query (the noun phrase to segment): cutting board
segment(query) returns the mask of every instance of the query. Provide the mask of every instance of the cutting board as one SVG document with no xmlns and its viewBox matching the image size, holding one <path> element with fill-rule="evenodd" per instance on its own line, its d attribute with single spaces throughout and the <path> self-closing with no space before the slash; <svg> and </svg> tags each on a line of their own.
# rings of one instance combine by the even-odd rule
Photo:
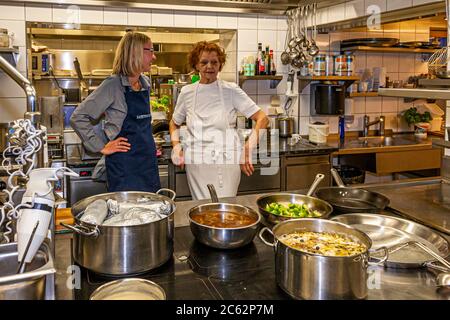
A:
<svg viewBox="0 0 450 320">
<path fill-rule="evenodd" d="M 61 232 L 68 231 L 70 230 L 60 225 L 61 222 L 69 224 L 73 224 L 74 222 L 73 216 L 72 216 L 70 208 L 58 208 L 57 210 L 56 208 L 55 219 L 55 231 L 57 232 Z"/>
</svg>

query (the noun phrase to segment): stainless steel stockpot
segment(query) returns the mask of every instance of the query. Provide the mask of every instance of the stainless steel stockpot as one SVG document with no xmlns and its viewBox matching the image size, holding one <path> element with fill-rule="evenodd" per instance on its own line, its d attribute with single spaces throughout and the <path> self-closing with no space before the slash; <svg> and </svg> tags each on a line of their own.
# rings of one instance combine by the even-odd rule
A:
<svg viewBox="0 0 450 320">
<path fill-rule="evenodd" d="M 369 237 L 361 231 L 341 223 L 322 219 L 312 219 L 307 218 L 299 220 L 290 220 L 279 223 L 271 230 L 266 227 L 261 230 L 259 234 L 260 239 L 266 244 L 275 248 L 275 268 L 277 284 L 288 294 L 295 299 L 314 299 L 318 300 L 339 299 L 363 299 L 367 297 L 368 291 L 367 281 L 368 277 L 367 272 L 368 266 L 382 264 L 388 257 L 388 250 L 384 247 L 379 249 L 384 255 L 375 262 L 369 262 L 369 253 L 372 243 Z M 343 234 L 361 242 L 367 247 L 367 251 L 358 255 L 343 257 L 333 257 L 307 253 L 292 248 L 279 241 L 280 235 L 292 233 L 296 231 L 329 232 Z M 262 235 L 268 230 L 274 237 L 273 243 L 267 241 Z"/>
<path fill-rule="evenodd" d="M 203 244 L 214 248 L 223 249 L 235 249 L 246 245 L 250 243 L 258 232 L 258 227 L 262 216 L 252 209 L 238 204 L 222 203 L 209 203 L 197 206 L 189 210 L 188 215 L 189 218 L 191 231 L 197 240 Z M 208 226 L 198 223 L 192 219 L 192 215 L 206 211 L 207 212 L 217 212 L 220 214 L 225 214 L 228 212 L 255 217 L 257 219 L 253 224 L 237 228 L 224 228 Z"/>
<path fill-rule="evenodd" d="M 71 209 L 75 222 L 75 226 L 61 224 L 74 231 L 72 252 L 74 260 L 83 267 L 98 273 L 110 275 L 126 275 L 142 273 L 161 266 L 170 259 L 173 253 L 174 220 L 175 202 L 174 204 L 175 193 L 169 189 L 160 189 L 157 193 L 141 192 L 117 192 L 101 194 L 83 199 L 74 204 Z M 144 197 L 154 200 L 164 200 L 169 202 L 171 206 L 170 214 L 165 218 L 157 221 L 139 225 L 125 226 L 112 226 L 96 225 L 84 222 L 79 219 L 88 205 L 97 199 L 124 201 L 137 199 Z M 172 193 L 172 199 L 159 194 L 162 190 Z"/>
<path fill-rule="evenodd" d="M 212 203 L 199 205 L 190 209 L 188 213 L 191 231 L 196 239 L 201 243 L 208 246 L 219 249 L 235 249 L 249 244 L 253 239 L 257 233 L 261 216 L 259 213 L 248 207 L 236 204 L 219 202 L 219 200 L 214 185 L 208 184 L 207 186 L 211 197 Z M 220 214 L 222 218 L 229 212 L 235 213 L 235 214 L 248 216 L 256 218 L 256 220 L 253 224 L 244 226 L 237 228 L 230 228 L 216 227 L 200 224 L 192 219 L 193 215 L 203 212 L 214 212 Z"/>
<path fill-rule="evenodd" d="M 90 300 L 166 300 L 166 295 L 164 289 L 154 282 L 145 279 L 135 278 L 127 278 L 109 282 L 97 288 L 90 296 Z"/>
</svg>

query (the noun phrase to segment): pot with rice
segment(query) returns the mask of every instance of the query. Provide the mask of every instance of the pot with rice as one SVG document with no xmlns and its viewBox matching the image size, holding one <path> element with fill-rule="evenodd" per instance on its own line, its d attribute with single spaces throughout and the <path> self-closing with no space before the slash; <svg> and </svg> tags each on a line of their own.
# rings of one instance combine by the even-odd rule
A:
<svg viewBox="0 0 450 320">
<path fill-rule="evenodd" d="M 72 254 L 75 261 L 82 266 L 97 273 L 117 276 L 143 273 L 161 266 L 171 258 L 173 251 L 174 221 L 175 203 L 174 204 L 175 193 L 169 189 L 160 189 L 157 193 L 141 192 L 117 192 L 101 194 L 83 199 L 74 204 L 71 209 L 75 222 L 74 226 L 60 223 L 74 232 Z M 162 190 L 172 193 L 171 199 L 161 194 Z"/>
<path fill-rule="evenodd" d="M 318 300 L 339 299 L 363 299 L 367 297 L 368 289 L 367 282 L 368 278 L 367 269 L 369 265 L 379 265 L 388 259 L 388 249 L 383 247 L 377 250 L 371 250 L 372 243 L 369 237 L 361 231 L 344 224 L 322 219 L 305 218 L 300 220 L 290 220 L 279 223 L 271 230 L 266 227 L 261 230 L 259 237 L 265 244 L 274 247 L 275 255 L 275 268 L 277 284 L 290 296 L 297 299 L 314 299 Z M 262 236 L 266 232 L 272 233 L 274 239 L 273 243 L 268 241 Z"/>
</svg>

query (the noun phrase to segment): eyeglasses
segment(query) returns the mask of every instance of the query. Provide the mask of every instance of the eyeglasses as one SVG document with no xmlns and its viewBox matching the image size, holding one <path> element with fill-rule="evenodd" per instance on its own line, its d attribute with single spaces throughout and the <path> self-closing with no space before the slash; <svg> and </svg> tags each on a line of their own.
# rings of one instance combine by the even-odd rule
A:
<svg viewBox="0 0 450 320">
<path fill-rule="evenodd" d="M 143 48 L 144 51 L 148 51 L 152 53 L 154 53 L 154 48 Z"/>
<path fill-rule="evenodd" d="M 207 66 L 209 63 L 214 67 L 216 67 L 220 62 L 216 60 L 210 61 L 206 60 L 203 60 L 199 61 L 200 66 L 203 67 Z"/>
</svg>

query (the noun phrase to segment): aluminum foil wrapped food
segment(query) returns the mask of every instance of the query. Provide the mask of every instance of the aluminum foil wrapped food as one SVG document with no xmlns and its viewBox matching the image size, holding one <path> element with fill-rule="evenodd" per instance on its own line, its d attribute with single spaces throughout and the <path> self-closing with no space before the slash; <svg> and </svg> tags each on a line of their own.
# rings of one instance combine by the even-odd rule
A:
<svg viewBox="0 0 450 320">
<path fill-rule="evenodd" d="M 111 199 L 107 201 L 107 203 L 111 216 L 104 221 L 102 225 L 111 226 L 126 226 L 143 224 L 157 221 L 166 217 L 171 212 L 171 207 L 170 202 L 158 200 L 153 200 L 146 198 L 142 198 L 134 201 L 119 202 Z"/>
<path fill-rule="evenodd" d="M 108 214 L 108 208 L 107 203 L 106 201 L 102 199 L 98 199 L 87 206 L 83 214 L 80 219 L 82 221 L 88 223 L 99 225 L 103 222 Z"/>
</svg>

